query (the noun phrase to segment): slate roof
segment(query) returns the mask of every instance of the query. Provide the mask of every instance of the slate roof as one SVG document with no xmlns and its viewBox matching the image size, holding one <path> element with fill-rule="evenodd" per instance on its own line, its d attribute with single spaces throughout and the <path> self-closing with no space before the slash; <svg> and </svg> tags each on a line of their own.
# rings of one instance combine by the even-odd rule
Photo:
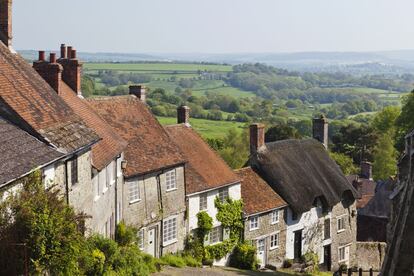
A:
<svg viewBox="0 0 414 276">
<path fill-rule="evenodd" d="M 59 152 L 43 143 L 11 123 L 0 117 L 0 188 L 6 184 L 27 174 L 33 170 L 44 166 L 64 156 L 64 153 Z"/>
<path fill-rule="evenodd" d="M 389 198 L 396 184 L 396 180 L 389 179 L 389 180 L 378 183 L 377 188 L 375 194 L 371 199 L 362 209 L 358 210 L 358 215 L 361 214 L 361 215 L 377 217 L 384 218 L 389 218 L 391 209 L 392 202 L 390 198 Z"/>
<path fill-rule="evenodd" d="M 244 213 L 247 215 L 251 215 L 268 211 L 286 206 L 288 204 L 260 177 L 251 167 L 247 167 L 235 171 L 237 175 L 241 178 L 241 193 L 244 204 Z"/>
<path fill-rule="evenodd" d="M 129 96 L 106 97 L 93 98 L 86 100 L 94 109 L 128 144 L 125 150 L 125 159 L 127 162 L 127 167 L 125 173 L 125 177 L 130 177 L 144 174 L 185 163 L 185 159 L 178 148 L 172 141 L 164 129 L 150 111 L 147 106 L 134 96 L 128 95 Z"/>
<path fill-rule="evenodd" d="M 188 125 L 184 124 L 166 126 L 165 128 L 172 139 L 178 146 L 188 161 L 186 168 L 186 195 L 213 189 L 240 182 L 240 179 L 218 154 L 205 142 L 199 134 Z"/>
<path fill-rule="evenodd" d="M 358 175 L 350 175 L 345 177 L 348 179 L 348 180 L 358 192 L 357 207 L 358 209 L 363 208 L 367 205 L 369 201 L 373 198 L 376 192 L 377 183 L 373 180 L 368 179 L 359 177 Z"/>
<path fill-rule="evenodd" d="M 99 171 L 106 167 L 110 162 L 126 148 L 127 142 L 115 132 L 113 128 L 98 115 L 86 100 L 79 98 L 76 93 L 66 84 L 62 80 L 61 85 L 61 91 L 60 95 L 65 102 L 69 105 L 82 120 L 102 138 L 99 142 L 92 146 L 92 164 Z"/>
<path fill-rule="evenodd" d="M 0 42 L 0 114 L 4 117 L 39 139 L 49 142 L 62 151 L 69 153 L 92 144 L 100 138 L 89 128 L 82 121 L 73 111 L 24 59 L 18 55 L 11 53 L 5 45 Z"/>
<path fill-rule="evenodd" d="M 344 196 L 355 199 L 358 194 L 348 181 L 338 166 L 329 156 L 326 150 L 321 143 L 313 139 L 307 139 L 303 140 L 286 140 L 269 143 L 255 154 L 250 157 L 249 164 L 278 194 L 282 196 L 295 213 L 302 213 L 310 210 L 313 206 L 315 199 L 322 199 L 325 204 L 331 207 L 340 202 Z"/>
</svg>

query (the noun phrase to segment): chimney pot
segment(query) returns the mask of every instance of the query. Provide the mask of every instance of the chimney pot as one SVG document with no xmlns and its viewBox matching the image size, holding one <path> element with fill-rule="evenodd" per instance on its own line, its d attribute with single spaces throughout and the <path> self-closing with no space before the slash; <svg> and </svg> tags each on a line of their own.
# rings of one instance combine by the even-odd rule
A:
<svg viewBox="0 0 414 276">
<path fill-rule="evenodd" d="M 6 46 L 10 48 L 12 45 L 12 0 L 0 0 L 0 39 Z"/>
<path fill-rule="evenodd" d="M 130 85 L 129 88 L 129 93 L 130 95 L 134 95 L 143 102 L 145 103 L 146 101 L 146 87 L 142 85 Z"/>
<path fill-rule="evenodd" d="M 252 154 L 256 153 L 259 149 L 265 146 L 265 125 L 263 124 L 258 123 L 254 124 L 250 124 L 250 153 Z"/>
<path fill-rule="evenodd" d="M 56 53 L 50 53 L 50 63 L 52 63 L 52 64 L 56 63 Z"/>
<path fill-rule="evenodd" d="M 67 49 L 67 56 L 66 54 L 67 58 L 69 58 L 70 60 L 72 49 L 74 48 L 72 46 L 68 46 Z"/>
<path fill-rule="evenodd" d="M 76 59 L 77 57 L 77 51 L 74 49 L 72 49 L 71 52 L 71 57 L 70 55 L 71 59 Z"/>
<path fill-rule="evenodd" d="M 190 108 L 188 106 L 184 106 L 184 105 L 177 108 L 177 123 L 180 124 L 189 124 L 190 112 Z"/>
<path fill-rule="evenodd" d="M 67 57 L 67 48 L 65 44 L 61 44 L 61 54 L 60 58 L 62 59 L 66 59 Z"/>
<path fill-rule="evenodd" d="M 317 140 L 322 143 L 325 147 L 327 150 L 328 148 L 328 120 L 323 114 L 319 116 L 321 117 L 315 118 L 313 120 L 313 138 Z"/>
<path fill-rule="evenodd" d="M 38 53 L 39 55 L 39 59 L 38 57 L 39 61 L 45 61 L 45 51 L 39 51 Z"/>
<path fill-rule="evenodd" d="M 372 163 L 371 163 L 367 161 L 362 161 L 361 164 L 361 177 L 365 178 L 366 179 L 372 180 L 373 179 L 372 168 Z"/>
</svg>

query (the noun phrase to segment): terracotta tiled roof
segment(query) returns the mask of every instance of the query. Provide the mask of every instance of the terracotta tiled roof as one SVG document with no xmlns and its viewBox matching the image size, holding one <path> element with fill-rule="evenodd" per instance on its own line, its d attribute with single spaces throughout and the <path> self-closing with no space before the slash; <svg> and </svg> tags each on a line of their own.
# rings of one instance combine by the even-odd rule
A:
<svg viewBox="0 0 414 276">
<path fill-rule="evenodd" d="M 237 175 L 241 178 L 241 191 L 242 197 L 244 204 L 244 211 L 246 215 L 250 215 L 263 212 L 270 211 L 270 210 L 287 206 L 287 203 L 265 182 L 251 167 L 247 167 L 235 171 Z"/>
<path fill-rule="evenodd" d="M 189 125 L 181 124 L 164 127 L 167 131 L 173 140 L 179 147 L 184 154 L 188 161 L 186 169 L 186 194 L 190 194 L 216 188 L 234 183 L 240 182 L 240 180 L 228 165 L 224 161 Z"/>
<path fill-rule="evenodd" d="M 0 188 L 4 185 L 31 172 L 33 170 L 48 164 L 51 162 L 65 155 L 61 153 L 43 143 L 19 128 L 0 117 Z"/>
<path fill-rule="evenodd" d="M 376 189 L 377 183 L 373 180 L 368 179 L 360 177 L 357 175 L 348 175 L 350 176 L 346 176 L 348 180 L 358 192 L 357 207 L 358 209 L 363 208 L 367 205 L 369 201 L 373 198 L 376 192 Z"/>
<path fill-rule="evenodd" d="M 135 96 L 120 96 L 116 97 L 104 97 L 88 99 L 89 103 L 101 117 L 110 125 L 111 125 L 120 136 L 127 141 L 128 145 L 125 151 L 125 158 L 127 162 L 127 167 L 125 173 L 126 177 L 143 174 L 159 170 L 165 168 L 185 163 L 185 159 L 176 145 L 171 140 L 167 133 L 152 114 L 146 105 L 138 100 Z"/>
<path fill-rule="evenodd" d="M 126 141 L 119 136 L 108 123 L 103 120 L 93 109 L 86 100 L 79 98 L 75 92 L 67 85 L 62 80 L 61 87 L 61 91 L 60 95 L 63 99 L 87 125 L 89 127 L 95 131 L 102 139 L 92 147 L 92 164 L 96 169 L 101 170 L 107 166 L 114 158 L 122 152 L 127 145 Z"/>
<path fill-rule="evenodd" d="M 50 142 L 58 148 L 66 152 L 70 152 L 91 144 L 100 138 L 90 129 L 81 120 L 64 102 L 57 94 L 38 74 L 29 64 L 18 55 L 11 53 L 7 47 L 0 43 L 0 114 L 38 138 Z"/>
</svg>

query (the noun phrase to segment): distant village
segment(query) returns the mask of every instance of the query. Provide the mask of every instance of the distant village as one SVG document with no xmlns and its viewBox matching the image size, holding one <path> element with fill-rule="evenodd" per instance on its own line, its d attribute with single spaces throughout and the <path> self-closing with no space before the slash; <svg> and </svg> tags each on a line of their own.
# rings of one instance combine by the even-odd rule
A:
<svg viewBox="0 0 414 276">
<path fill-rule="evenodd" d="M 218 214 L 221 205 L 242 201 L 242 229 L 240 239 L 251 243 L 256 249 L 258 269 L 276 269 L 287 266 L 298 272 L 306 272 L 307 265 L 298 262 L 307 252 L 314 252 L 321 270 L 335 272 L 343 268 L 367 271 L 385 271 L 384 275 L 412 275 L 412 229 L 414 225 L 412 171 L 413 133 L 406 135 L 406 151 L 399 164 L 398 178 L 376 183 L 372 178 L 372 163 L 362 162 L 359 175 L 345 175 L 328 154 L 328 121 L 323 115 L 313 119 L 313 139 L 265 142 L 265 125 L 256 122 L 249 126 L 250 155 L 243 169 L 232 170 L 190 125 L 190 107 L 177 105 L 177 121 L 175 125 L 161 126 L 146 104 L 146 88 L 142 85 L 131 85 L 127 96 L 83 98 L 81 88 L 82 64 L 74 47 L 61 44 L 59 54 L 39 51 L 37 60 L 29 64 L 13 50 L 12 39 L 11 0 L 0 0 L 0 195 L 3 200 L 23 189 L 22 180 L 35 171 L 40 171 L 44 189 L 58 192 L 76 212 L 84 214 L 81 230 L 85 236 L 97 234 L 114 240 L 117 225 L 122 222 L 138 229 L 139 249 L 155 258 L 184 251 L 189 237 L 197 235 L 202 213 L 211 218 L 212 225 L 204 239 L 204 246 L 218 245 L 232 239 L 232 227 L 225 224 Z M 214 266 L 229 266 L 230 251 L 211 257 Z"/>
</svg>

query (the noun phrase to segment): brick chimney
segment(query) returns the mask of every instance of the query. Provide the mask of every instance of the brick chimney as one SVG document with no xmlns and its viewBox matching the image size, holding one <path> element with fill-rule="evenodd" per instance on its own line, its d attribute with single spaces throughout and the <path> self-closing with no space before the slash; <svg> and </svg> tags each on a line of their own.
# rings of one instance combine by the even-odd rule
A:
<svg viewBox="0 0 414 276">
<path fill-rule="evenodd" d="M 361 177 L 363 178 L 372 180 L 373 179 L 372 170 L 372 163 L 371 163 L 367 161 L 362 161 L 361 164 Z"/>
<path fill-rule="evenodd" d="M 255 153 L 262 148 L 265 147 L 265 125 L 263 124 L 258 123 L 254 124 L 250 124 L 250 153 L 253 154 Z"/>
<path fill-rule="evenodd" d="M 145 103 L 146 101 L 146 87 L 142 85 L 130 85 L 129 88 L 129 93 L 130 95 L 134 95 L 143 102 Z"/>
<path fill-rule="evenodd" d="M 328 122 L 327 118 L 323 115 L 319 116 L 321 117 L 315 118 L 313 120 L 313 138 L 317 140 L 322 143 L 325 147 L 327 150 L 328 148 Z"/>
<path fill-rule="evenodd" d="M 81 87 L 81 72 L 83 64 L 77 59 L 77 51 L 70 46 L 66 47 L 66 45 L 62 43 L 61 48 L 61 55 L 57 62 L 62 65 L 63 69 L 62 79 L 72 90 L 76 92 L 78 96 L 82 96 Z"/>
<path fill-rule="evenodd" d="M 184 105 L 177 108 L 177 123 L 180 124 L 189 124 L 190 112 L 190 108 L 188 106 L 184 106 Z"/>
<path fill-rule="evenodd" d="M 0 0 L 0 39 L 7 47 L 11 47 L 12 45 L 12 0 Z"/>
<path fill-rule="evenodd" d="M 56 62 L 56 53 L 50 53 L 50 60 L 49 62 L 45 60 L 45 51 L 39 51 L 39 59 L 33 62 L 33 67 L 44 80 L 59 94 L 61 87 L 62 73 L 63 69 L 61 65 Z"/>
</svg>

